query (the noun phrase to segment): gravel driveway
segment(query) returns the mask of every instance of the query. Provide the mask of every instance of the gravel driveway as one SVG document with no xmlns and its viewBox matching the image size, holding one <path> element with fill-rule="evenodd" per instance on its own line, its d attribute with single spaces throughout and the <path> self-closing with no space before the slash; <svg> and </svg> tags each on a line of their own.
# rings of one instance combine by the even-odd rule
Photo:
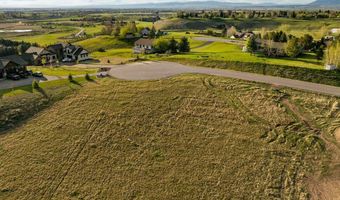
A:
<svg viewBox="0 0 340 200">
<path fill-rule="evenodd" d="M 267 76 L 258 74 L 234 71 L 230 70 L 207 68 L 186 66 L 181 64 L 170 62 L 166 62 L 163 61 L 159 62 L 150 62 L 134 63 L 125 65 L 121 65 L 115 66 L 111 69 L 110 74 L 112 76 L 120 79 L 131 80 L 155 80 L 172 76 L 185 73 L 195 73 L 202 74 L 213 75 L 244 80 L 281 86 L 302 90 L 325 94 L 329 95 L 340 96 L 340 87 L 319 84 L 289 79 L 271 76 Z"/>
</svg>

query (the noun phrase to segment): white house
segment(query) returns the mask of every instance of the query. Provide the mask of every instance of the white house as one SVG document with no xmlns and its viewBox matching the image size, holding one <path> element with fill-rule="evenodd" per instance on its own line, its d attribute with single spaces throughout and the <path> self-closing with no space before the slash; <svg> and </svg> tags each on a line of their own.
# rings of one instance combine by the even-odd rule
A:
<svg viewBox="0 0 340 200">
<path fill-rule="evenodd" d="M 326 70 L 336 70 L 337 68 L 337 66 L 335 65 L 330 64 L 326 64 L 325 67 Z"/>
<path fill-rule="evenodd" d="M 135 45 L 133 49 L 134 53 L 138 54 L 141 53 L 153 53 L 154 51 L 153 42 L 155 41 L 152 39 L 148 39 L 142 38 L 138 40 L 135 43 Z"/>
<path fill-rule="evenodd" d="M 88 60 L 90 59 L 88 51 L 79 46 L 77 46 L 69 44 L 65 47 L 64 52 L 64 57 L 70 61 L 83 61 Z"/>
</svg>

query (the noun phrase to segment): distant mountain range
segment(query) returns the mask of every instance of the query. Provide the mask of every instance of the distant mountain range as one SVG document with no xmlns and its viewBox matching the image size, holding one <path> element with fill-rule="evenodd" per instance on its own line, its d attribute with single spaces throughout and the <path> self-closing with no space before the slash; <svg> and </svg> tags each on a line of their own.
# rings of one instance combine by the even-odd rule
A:
<svg viewBox="0 0 340 200">
<path fill-rule="evenodd" d="M 133 4 L 111 5 L 106 5 L 90 6 L 93 7 L 101 8 L 122 9 L 177 9 L 175 10 L 182 9 L 211 9 L 244 8 L 264 8 L 268 7 L 277 8 L 285 7 L 290 8 L 290 7 L 294 8 L 298 7 L 311 8 L 340 8 L 340 0 L 317 0 L 309 4 L 297 4 L 291 5 L 276 3 L 263 3 L 259 4 L 253 3 L 237 3 L 221 1 L 202 1 L 176 2 L 154 3 Z"/>
<path fill-rule="evenodd" d="M 308 5 L 313 6 L 320 6 L 322 7 L 335 6 L 339 7 L 340 5 L 340 0 L 316 0 L 316 1 L 311 3 L 311 4 Z"/>
</svg>

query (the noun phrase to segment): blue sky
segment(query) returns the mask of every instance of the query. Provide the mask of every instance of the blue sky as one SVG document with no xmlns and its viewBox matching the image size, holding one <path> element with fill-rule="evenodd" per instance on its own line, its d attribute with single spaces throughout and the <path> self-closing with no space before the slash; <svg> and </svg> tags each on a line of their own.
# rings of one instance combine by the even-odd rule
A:
<svg viewBox="0 0 340 200">
<path fill-rule="evenodd" d="M 3 7 L 53 7 L 60 6 L 58 7 L 73 6 L 77 6 L 100 5 L 107 5 L 124 4 L 143 3 L 147 3 L 151 2 L 155 3 L 160 2 L 169 2 L 178 1 L 182 2 L 191 0 L 71 0 L 67 1 L 53 0 L 0 0 L 0 8 Z M 300 4 L 309 3 L 314 0 L 282 0 L 278 1 L 268 0 L 226 0 L 224 1 L 237 3 L 241 2 L 258 3 L 269 3 L 292 4 Z M 222 1 L 224 0 L 219 0 Z"/>
</svg>

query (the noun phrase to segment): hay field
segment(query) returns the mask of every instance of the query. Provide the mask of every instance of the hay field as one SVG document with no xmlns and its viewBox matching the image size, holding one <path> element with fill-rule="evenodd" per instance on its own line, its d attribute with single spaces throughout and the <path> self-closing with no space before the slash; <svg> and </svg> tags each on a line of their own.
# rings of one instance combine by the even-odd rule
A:
<svg viewBox="0 0 340 200">
<path fill-rule="evenodd" d="M 325 149 L 325 142 L 320 138 L 323 134 L 331 137 L 331 130 L 337 126 L 340 111 L 332 107 L 340 99 L 272 87 L 264 85 L 230 79 L 199 75 L 183 75 L 177 77 L 156 81 L 124 81 L 109 79 L 83 84 L 79 90 L 27 120 L 15 129 L 4 132 L 0 138 L 0 199 L 7 199 L 309 199 L 308 178 L 326 174 L 329 154 Z"/>
</svg>

